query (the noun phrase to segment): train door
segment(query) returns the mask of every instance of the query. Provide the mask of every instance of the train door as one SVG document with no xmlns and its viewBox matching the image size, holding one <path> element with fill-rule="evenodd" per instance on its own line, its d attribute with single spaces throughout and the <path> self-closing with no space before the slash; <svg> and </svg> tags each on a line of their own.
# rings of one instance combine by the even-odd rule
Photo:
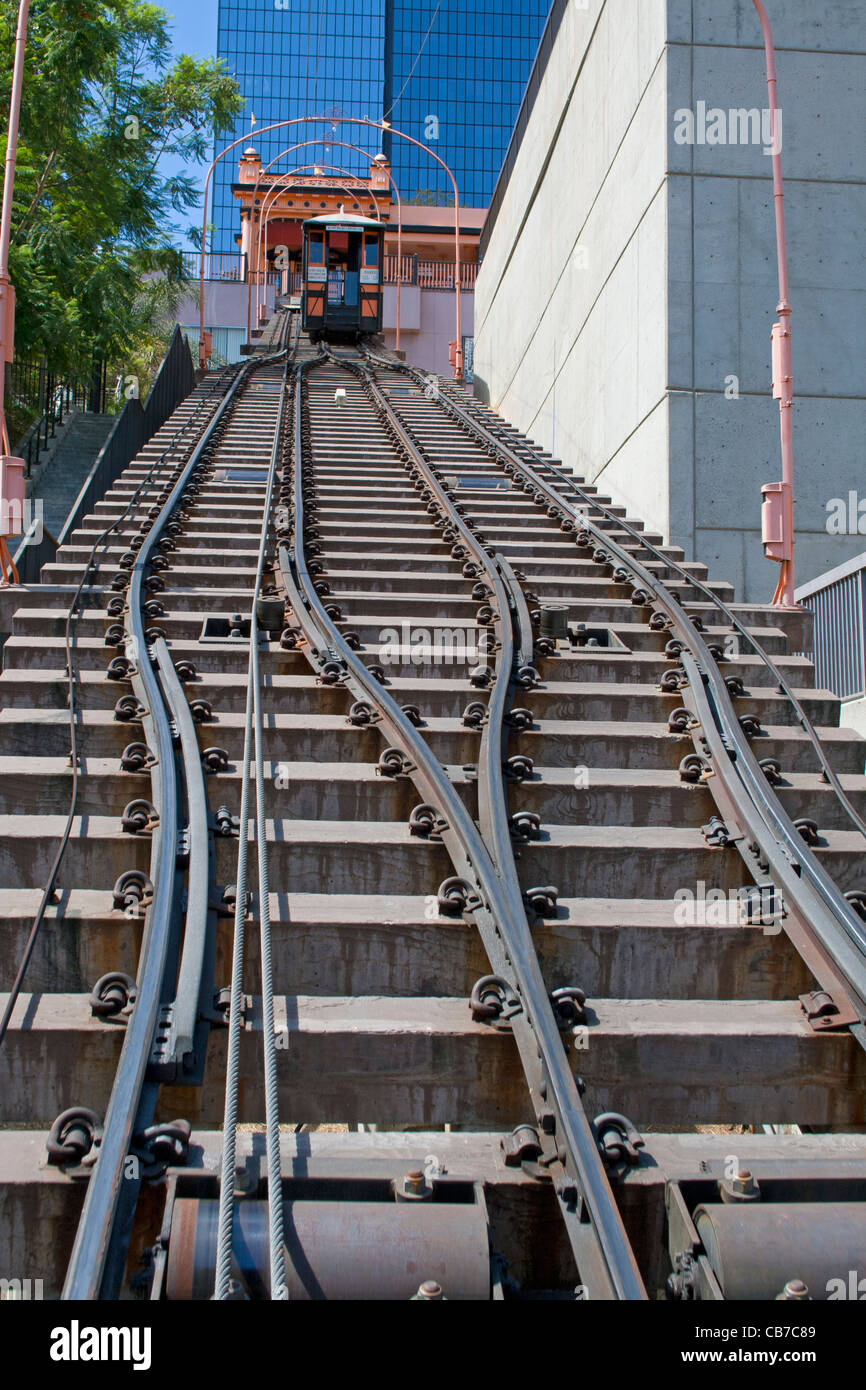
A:
<svg viewBox="0 0 866 1390">
<path fill-rule="evenodd" d="M 327 285 L 326 241 L 324 228 L 310 228 L 304 242 L 302 296 L 303 310 L 302 323 L 305 331 L 321 330 L 325 325 L 325 297 Z"/>
<path fill-rule="evenodd" d="M 382 233 L 378 230 L 368 230 L 363 233 L 362 262 L 359 275 L 360 283 L 360 330 L 364 333 L 376 333 L 381 329 L 382 306 Z"/>
</svg>

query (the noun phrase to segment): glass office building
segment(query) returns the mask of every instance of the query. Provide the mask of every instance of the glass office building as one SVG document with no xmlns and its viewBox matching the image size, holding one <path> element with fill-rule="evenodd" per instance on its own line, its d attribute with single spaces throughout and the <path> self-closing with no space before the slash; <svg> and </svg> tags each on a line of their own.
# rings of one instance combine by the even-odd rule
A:
<svg viewBox="0 0 866 1390">
<path fill-rule="evenodd" d="M 386 80 L 392 84 L 386 96 L 386 109 L 393 104 L 393 125 L 425 143 L 453 169 L 464 206 L 485 207 L 490 201 L 547 16 L 548 0 L 442 0 L 431 28 L 427 31 L 437 7 L 434 0 L 418 3 L 394 0 L 386 35 Z M 396 137 L 391 143 L 392 172 L 403 197 L 451 194 L 451 183 L 444 171 L 421 151 Z"/>
<path fill-rule="evenodd" d="M 251 131 L 250 116 L 257 118 L 252 138 L 265 164 L 289 144 L 318 135 L 351 141 L 373 155 L 382 147 L 392 162 L 392 171 L 404 201 L 445 202 L 451 197 L 450 179 L 435 161 L 403 140 L 352 126 L 291 127 L 264 135 L 258 132 L 270 122 L 303 115 L 383 117 L 428 146 L 453 169 L 464 206 L 486 207 L 497 178 L 547 14 L 549 0 L 440 0 L 341 0 L 220 0 L 217 49 L 245 96 L 245 111 L 234 129 L 217 135 L 217 148 Z M 218 165 L 214 179 L 213 250 L 234 251 L 239 218 L 230 187 L 235 178 L 239 148 Z M 280 171 L 316 161 L 366 175 L 369 162 L 343 148 L 327 150 L 322 143 L 281 159 L 273 168 Z"/>
</svg>

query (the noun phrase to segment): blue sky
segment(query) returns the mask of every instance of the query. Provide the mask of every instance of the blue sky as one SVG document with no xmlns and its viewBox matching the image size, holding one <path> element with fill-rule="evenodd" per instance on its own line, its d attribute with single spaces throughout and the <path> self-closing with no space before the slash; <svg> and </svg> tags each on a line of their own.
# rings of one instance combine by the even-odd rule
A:
<svg viewBox="0 0 866 1390">
<path fill-rule="evenodd" d="M 161 7 L 170 15 L 174 50 L 178 53 L 185 52 L 198 57 L 214 56 L 216 48 L 218 0 L 160 0 Z M 182 168 L 178 161 L 164 160 L 162 166 L 168 175 Z M 191 214 L 188 218 L 180 219 L 184 227 L 191 222 L 200 222 L 200 218 Z M 188 243 L 182 228 L 178 227 L 180 234 L 178 242 L 188 248 Z M 203 182 L 205 164 L 200 169 L 199 187 Z M 190 170 L 194 177 L 196 171 Z"/>
<path fill-rule="evenodd" d="M 171 15 L 175 50 L 179 52 L 188 52 L 198 56 L 209 56 L 215 53 L 218 0 L 161 0 L 162 8 Z"/>
</svg>

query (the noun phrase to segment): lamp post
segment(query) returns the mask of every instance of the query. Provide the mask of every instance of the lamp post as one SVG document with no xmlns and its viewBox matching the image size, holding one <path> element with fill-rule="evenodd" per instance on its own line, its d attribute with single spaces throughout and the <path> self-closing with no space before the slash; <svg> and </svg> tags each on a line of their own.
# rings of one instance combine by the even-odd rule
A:
<svg viewBox="0 0 866 1390">
<path fill-rule="evenodd" d="M 779 292 L 778 321 L 772 327 L 773 395 L 779 400 L 782 465 L 782 482 L 763 485 L 762 538 L 766 556 L 780 564 L 780 573 L 772 603 L 786 607 L 795 605 L 794 591 L 793 432 L 793 363 L 790 319 L 792 311 L 789 295 L 783 180 L 780 142 L 777 131 L 778 104 L 775 50 L 770 22 L 763 0 L 754 0 L 762 28 L 767 66 L 767 82 L 770 113 Z"/>
<path fill-rule="evenodd" d="M 18 15 L 5 164 L 2 209 L 0 216 L 0 455 L 2 459 L 2 475 L 0 479 L 0 500 L 7 515 L 0 517 L 0 588 L 7 586 L 7 569 L 11 570 L 13 584 L 18 584 L 18 575 L 7 548 L 5 535 L 14 533 L 7 528 L 12 524 L 9 514 L 13 501 L 24 502 L 23 461 L 11 457 L 11 447 L 5 415 L 5 378 L 7 364 L 11 364 L 14 354 L 14 329 L 15 295 L 9 274 L 9 254 L 20 113 L 29 12 L 29 0 L 20 0 Z"/>
<path fill-rule="evenodd" d="M 381 131 L 390 130 L 392 134 L 423 150 L 445 170 L 452 182 L 455 199 L 455 295 L 456 339 L 455 380 L 463 380 L 461 321 L 461 273 L 459 227 L 460 204 L 457 182 L 448 165 L 426 145 L 392 126 L 388 121 L 377 122 L 369 118 L 305 116 L 277 121 L 263 127 L 257 132 L 259 137 L 272 130 L 302 124 L 327 122 L 335 129 L 337 124 L 356 124 Z M 203 368 L 207 362 L 204 339 L 204 278 L 208 195 L 211 178 L 218 162 L 250 137 L 246 134 L 228 144 L 213 160 L 206 174 L 203 201 L 203 216 L 200 258 L 200 328 L 199 361 Z"/>
</svg>

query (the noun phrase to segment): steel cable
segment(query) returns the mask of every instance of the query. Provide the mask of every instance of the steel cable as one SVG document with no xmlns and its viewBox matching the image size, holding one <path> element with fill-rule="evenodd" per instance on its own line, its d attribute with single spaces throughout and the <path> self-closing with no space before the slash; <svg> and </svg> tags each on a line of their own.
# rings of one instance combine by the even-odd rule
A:
<svg viewBox="0 0 866 1390">
<path fill-rule="evenodd" d="M 255 779 L 262 1006 L 262 1027 L 268 1191 L 271 1299 L 287 1299 L 280 1149 L 277 1044 L 274 1022 L 274 994 L 268 872 L 260 665 L 259 661 L 257 607 L 263 576 L 275 476 L 287 396 L 288 358 L 282 383 L 280 407 L 265 495 L 257 565 L 251 607 L 238 860 L 223 1137 L 223 1149 L 216 1262 L 215 1299 L 230 1298 L 234 1213 L 234 1179 L 239 1085 L 243 956 L 244 952 L 251 747 L 254 738 Z"/>
<path fill-rule="evenodd" d="M 245 933 L 247 855 L 247 826 L 248 822 L 253 700 L 252 695 L 253 669 L 249 666 L 245 720 L 240 817 L 240 831 L 237 866 L 232 967 L 229 1013 L 223 1138 L 216 1266 L 215 1299 L 228 1299 L 230 1294 L 234 1201 L 234 1188 L 242 1016 L 242 1000 Z"/>
</svg>

